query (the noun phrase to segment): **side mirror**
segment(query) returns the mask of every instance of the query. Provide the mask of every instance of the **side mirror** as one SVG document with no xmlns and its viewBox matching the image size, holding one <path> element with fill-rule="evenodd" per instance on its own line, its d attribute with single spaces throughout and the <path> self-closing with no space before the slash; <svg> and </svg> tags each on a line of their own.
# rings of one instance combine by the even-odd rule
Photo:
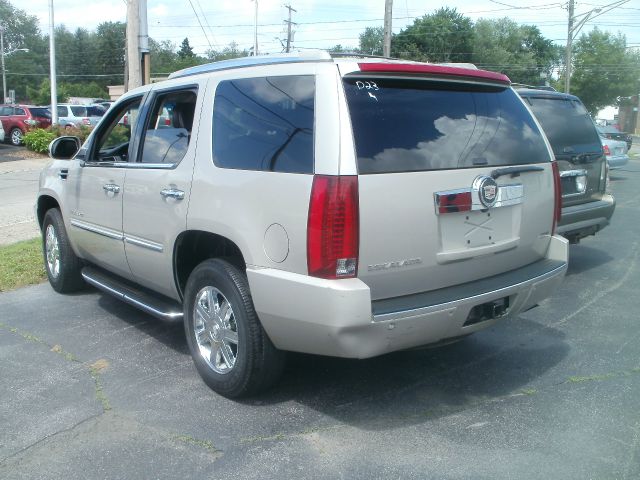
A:
<svg viewBox="0 0 640 480">
<path fill-rule="evenodd" d="M 80 150 L 81 142 L 78 137 L 70 136 L 63 136 L 55 139 L 49 144 L 49 156 L 54 159 L 71 159 Z"/>
</svg>

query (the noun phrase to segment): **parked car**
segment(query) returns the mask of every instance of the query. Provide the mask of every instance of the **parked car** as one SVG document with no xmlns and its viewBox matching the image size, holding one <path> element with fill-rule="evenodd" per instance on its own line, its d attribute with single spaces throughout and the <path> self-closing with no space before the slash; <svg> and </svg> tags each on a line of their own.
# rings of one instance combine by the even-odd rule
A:
<svg viewBox="0 0 640 480">
<path fill-rule="evenodd" d="M 46 107 L 41 107 L 25 105 L 0 105 L 0 120 L 2 123 L 4 132 L 7 134 L 6 139 L 12 144 L 16 146 L 21 145 L 23 141 L 23 136 L 30 128 L 45 128 L 51 126 L 51 117 L 50 110 Z"/>
<path fill-rule="evenodd" d="M 605 137 L 601 137 L 604 152 L 609 169 L 619 169 L 628 163 L 629 159 L 627 145 L 624 141 L 613 140 Z"/>
<path fill-rule="evenodd" d="M 198 372 L 210 387 L 229 398 L 254 393 L 274 383 L 283 369 L 284 350 L 361 359 L 399 350 L 456 340 L 534 306 L 558 287 L 567 269 L 568 241 L 555 233 L 560 207 L 560 180 L 555 161 L 541 130 L 504 75 L 485 71 L 373 58 L 333 58 L 323 51 L 237 59 L 189 68 L 171 75 L 169 80 L 128 91 L 113 105 L 80 149 L 78 138 L 61 137 L 50 144 L 54 160 L 41 174 L 37 206 L 48 278 L 56 292 L 71 292 L 88 283 L 161 318 L 183 319 L 188 345 Z M 170 125 L 159 117 L 170 114 Z"/>
<path fill-rule="evenodd" d="M 597 131 L 601 136 L 606 138 L 625 142 L 627 145 L 627 150 L 631 149 L 633 139 L 631 135 L 627 133 L 621 132 L 612 126 L 596 126 Z"/>
<path fill-rule="evenodd" d="M 578 97 L 558 92 L 527 88 L 516 90 L 533 111 L 549 140 L 559 167 L 562 187 L 562 214 L 557 231 L 576 244 L 584 237 L 595 234 L 608 225 L 615 208 L 615 198 L 606 191 L 608 180 L 608 167 L 600 137 L 588 112 Z"/>
<path fill-rule="evenodd" d="M 1 122 L 0 123 L 0 143 L 3 143 L 5 140 L 5 134 L 3 126 Z"/>
<path fill-rule="evenodd" d="M 78 127 L 82 125 L 89 126 L 95 126 L 107 110 L 101 105 L 82 105 L 58 104 L 58 124 L 64 127 Z"/>
</svg>

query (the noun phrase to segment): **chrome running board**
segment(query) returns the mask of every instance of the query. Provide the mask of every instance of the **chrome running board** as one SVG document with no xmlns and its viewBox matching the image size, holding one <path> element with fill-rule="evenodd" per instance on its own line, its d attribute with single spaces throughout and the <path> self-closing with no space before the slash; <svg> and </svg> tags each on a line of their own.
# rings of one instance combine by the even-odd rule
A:
<svg viewBox="0 0 640 480">
<path fill-rule="evenodd" d="M 152 292 L 140 289 L 108 273 L 93 267 L 84 267 L 82 270 L 82 276 L 87 283 L 106 293 L 110 294 L 123 301 L 149 314 L 166 321 L 174 321 L 181 320 L 183 316 L 181 305 L 177 302 L 168 298 L 153 294 Z"/>
</svg>

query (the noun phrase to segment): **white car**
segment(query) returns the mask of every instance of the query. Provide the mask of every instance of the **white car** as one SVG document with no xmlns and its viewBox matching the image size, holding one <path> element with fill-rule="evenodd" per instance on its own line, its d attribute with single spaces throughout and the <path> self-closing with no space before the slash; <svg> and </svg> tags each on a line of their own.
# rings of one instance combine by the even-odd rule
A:
<svg viewBox="0 0 640 480">
<path fill-rule="evenodd" d="M 619 169 L 628 163 L 629 159 L 627 146 L 627 142 L 612 139 L 601 136 L 601 140 L 609 169 Z"/>
<path fill-rule="evenodd" d="M 64 127 L 78 127 L 82 125 L 91 126 L 95 126 L 106 112 L 106 108 L 101 105 L 82 105 L 58 104 L 58 124 Z"/>
<path fill-rule="evenodd" d="M 1 122 L 0 123 L 0 143 L 4 143 L 5 137 L 5 132 Z"/>
</svg>

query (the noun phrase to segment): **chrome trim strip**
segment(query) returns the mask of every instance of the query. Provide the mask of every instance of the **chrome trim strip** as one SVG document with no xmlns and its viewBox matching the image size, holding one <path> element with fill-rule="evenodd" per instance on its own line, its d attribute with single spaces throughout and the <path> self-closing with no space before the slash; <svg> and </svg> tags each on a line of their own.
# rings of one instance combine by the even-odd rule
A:
<svg viewBox="0 0 640 480">
<path fill-rule="evenodd" d="M 163 320 L 177 320 L 183 318 L 183 313 L 178 311 L 162 311 L 155 308 L 127 294 L 107 285 L 92 277 L 84 271 L 82 271 L 81 275 L 86 282 L 99 289 L 118 298 L 119 299 L 143 311 Z"/>
<path fill-rule="evenodd" d="M 124 237 L 123 234 L 115 231 L 84 222 L 78 220 L 72 219 L 70 223 L 73 226 L 80 229 L 94 233 L 113 239 L 122 241 Z"/>
<path fill-rule="evenodd" d="M 559 172 L 559 174 L 561 178 L 568 177 L 585 176 L 587 175 L 587 171 L 583 169 L 576 169 L 572 170 L 568 170 Z"/>
<path fill-rule="evenodd" d="M 80 166 L 87 167 L 109 167 L 114 168 L 137 169 L 154 169 L 169 170 L 173 169 L 178 165 L 175 163 L 139 163 L 117 162 L 107 162 L 109 161 L 102 162 L 98 161 L 96 162 L 88 161 L 84 161 Z"/>
<path fill-rule="evenodd" d="M 125 236 L 123 240 L 127 243 L 158 252 L 163 252 L 163 246 L 162 244 L 143 239 L 136 237 L 129 236 Z"/>
<path fill-rule="evenodd" d="M 477 300 L 481 300 L 483 297 L 506 296 L 507 292 L 559 275 L 568 268 L 568 263 L 564 264 L 550 271 L 536 277 L 499 289 L 439 304 L 413 309 L 404 310 L 372 316 L 372 322 L 378 322 L 392 320 L 401 320 L 412 317 L 431 313 L 437 311 L 455 307 L 459 303 Z"/>
</svg>

